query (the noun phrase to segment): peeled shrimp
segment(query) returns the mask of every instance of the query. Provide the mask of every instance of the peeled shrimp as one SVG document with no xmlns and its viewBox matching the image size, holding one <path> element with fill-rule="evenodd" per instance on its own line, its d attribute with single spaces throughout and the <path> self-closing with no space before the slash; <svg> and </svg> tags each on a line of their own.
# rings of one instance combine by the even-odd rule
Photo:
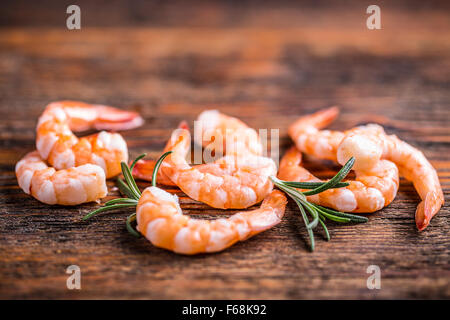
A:
<svg viewBox="0 0 450 320">
<path fill-rule="evenodd" d="M 398 171 L 397 167 L 393 162 L 386 160 L 380 160 L 377 164 L 370 169 L 365 171 L 355 171 L 356 175 L 355 181 L 344 181 L 351 184 L 346 187 L 333 189 L 329 189 L 321 193 L 307 197 L 311 202 L 345 212 L 355 212 L 364 213 L 377 211 L 390 204 L 396 196 L 399 183 Z M 320 182 L 321 180 L 317 178 L 307 170 L 301 166 L 302 157 L 300 152 L 294 146 L 284 155 L 280 163 L 278 178 L 287 181 L 310 182 Z"/>
<path fill-rule="evenodd" d="M 358 163 L 364 167 L 373 163 L 380 159 L 387 159 L 395 163 L 398 167 L 400 174 L 413 183 L 415 188 L 422 200 L 419 204 L 416 210 L 415 217 L 417 228 L 421 230 L 425 229 L 444 203 L 444 198 L 443 193 L 436 170 L 432 166 L 421 151 L 402 141 L 394 135 L 387 135 L 381 126 L 374 124 L 369 124 L 348 131 L 341 143 L 338 150 L 337 156 L 339 163 L 345 162 L 352 154 L 355 158 L 355 164 Z"/>
<path fill-rule="evenodd" d="M 273 189 L 273 184 L 268 176 L 276 175 L 277 170 L 275 162 L 270 158 L 245 153 L 241 156 L 227 155 L 211 163 L 191 167 L 186 160 L 190 147 L 190 132 L 186 129 L 177 129 L 173 133 L 164 152 L 172 150 L 174 152 L 168 156 L 161 166 L 163 173 L 185 193 L 191 198 L 205 203 L 213 207 L 225 209 L 232 208 L 246 208 L 263 200 Z"/>
<path fill-rule="evenodd" d="M 444 201 L 443 194 L 436 171 L 425 157 L 422 152 L 403 141 L 399 140 L 395 135 L 387 135 L 381 126 L 374 124 L 362 126 L 343 132 L 323 130 L 318 130 L 333 121 L 338 113 L 338 108 L 330 108 L 299 119 L 289 128 L 289 132 L 299 150 L 318 158 L 335 160 L 343 165 L 351 156 L 355 157 L 355 163 L 353 168 L 357 171 L 371 171 L 382 160 L 389 160 L 396 164 L 401 175 L 413 182 L 415 188 L 422 200 L 418 206 L 415 214 L 416 224 L 419 230 L 425 229 L 434 215 L 438 212 Z"/>
<path fill-rule="evenodd" d="M 37 151 L 29 153 L 21 160 L 16 164 L 15 170 L 19 185 L 25 193 L 30 194 L 39 201 L 48 204 L 76 205 L 86 202 L 94 201 L 107 195 L 107 189 L 105 179 L 105 174 L 101 167 L 95 165 L 89 164 L 58 171 L 46 164 Z"/>
<path fill-rule="evenodd" d="M 148 187 L 143 192 L 138 204 L 136 214 L 138 231 L 142 233 L 153 245 L 183 254 L 191 254 L 216 252 L 221 251 L 239 241 L 243 241 L 278 224 L 283 216 L 287 199 L 280 191 L 275 190 L 265 198 L 259 209 L 237 213 L 226 219 L 209 220 L 193 219 L 183 214 L 179 205 L 177 197 L 157 187 Z"/>
<path fill-rule="evenodd" d="M 98 133 L 78 139 L 71 131 L 83 131 L 93 128 L 97 129 L 124 130 L 140 126 L 143 122 L 142 118 L 135 112 L 124 111 L 108 106 L 88 104 L 74 101 L 51 102 L 38 120 L 36 146 L 41 158 L 57 169 L 65 169 L 89 163 L 98 165 L 104 169 L 107 179 L 121 173 L 121 161 L 128 161 L 128 152 L 126 143 L 120 134 L 102 131 Z"/>
<path fill-rule="evenodd" d="M 239 119 L 223 114 L 216 110 L 206 110 L 199 115 L 195 123 L 195 127 L 194 138 L 195 142 L 202 146 L 211 153 L 214 152 L 214 157 L 218 158 L 226 154 L 228 157 L 232 156 L 239 157 L 244 154 L 249 154 L 257 156 L 261 156 L 263 151 L 263 147 L 255 130 L 249 127 Z M 132 173 L 137 178 L 150 181 L 156 160 L 141 160 L 136 163 Z M 158 171 L 158 183 L 165 185 L 175 185 L 162 171 Z M 182 121 L 181 128 L 188 129 L 187 124 Z M 197 168 L 202 168 L 198 165 Z"/>
<path fill-rule="evenodd" d="M 289 127 L 288 132 L 294 142 L 299 150 L 307 154 L 315 156 L 322 159 L 337 161 L 337 149 L 344 136 L 344 133 L 339 131 L 323 130 L 319 130 L 329 125 L 339 115 L 339 110 L 336 106 L 331 108 L 325 109 L 310 115 L 302 116 Z"/>
<path fill-rule="evenodd" d="M 167 158 L 157 176 L 158 182 L 167 185 L 176 185 L 192 198 L 217 208 L 245 208 L 262 201 L 264 197 L 272 191 L 273 185 L 268 176 L 276 174 L 276 165 L 272 159 L 261 156 L 263 147 L 255 130 L 250 128 L 239 119 L 222 114 L 215 110 L 206 110 L 199 115 L 196 125 L 196 130 L 201 129 L 195 133 L 196 142 L 201 144 L 207 149 L 216 153 L 226 152 L 225 156 L 213 162 L 190 167 L 185 158 L 189 151 L 190 143 L 190 134 L 184 121 L 180 126 L 181 131 L 174 131 L 165 151 L 174 150 L 175 152 Z M 155 160 L 139 160 L 133 170 L 133 176 L 150 181 L 155 163 Z"/>
<path fill-rule="evenodd" d="M 209 150 L 222 155 L 235 155 L 239 156 L 243 153 L 249 153 L 258 156 L 262 155 L 263 148 L 256 130 L 249 127 L 243 122 L 237 118 L 225 115 L 216 110 L 205 110 L 198 117 L 196 124 L 200 130 L 196 131 L 194 137 L 195 141 Z"/>
<path fill-rule="evenodd" d="M 132 173 L 133 177 L 144 180 L 151 181 L 154 168 L 156 164 L 156 160 L 151 160 L 146 159 L 137 161 L 133 168 Z M 160 169 L 157 174 L 157 179 L 158 183 L 163 185 L 170 186 L 176 186 L 176 184 L 171 181 Z"/>
</svg>

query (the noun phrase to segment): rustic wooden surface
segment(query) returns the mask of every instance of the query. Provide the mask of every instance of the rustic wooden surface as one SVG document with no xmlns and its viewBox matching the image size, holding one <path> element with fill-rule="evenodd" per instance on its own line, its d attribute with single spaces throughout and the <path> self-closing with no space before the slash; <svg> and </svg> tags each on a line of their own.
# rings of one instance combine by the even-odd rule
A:
<svg viewBox="0 0 450 320">
<path fill-rule="evenodd" d="M 0 298 L 65 298 L 214 299 L 395 298 L 450 298 L 449 234 L 450 144 L 450 23 L 448 6 L 382 6 L 382 30 L 370 31 L 365 28 L 365 4 L 359 2 L 331 8 L 324 5 L 297 7 L 286 3 L 264 7 L 253 4 L 214 4 L 185 8 L 161 4 L 109 7 L 96 10 L 86 2 L 82 2 L 82 31 L 65 30 L 65 6 L 53 3 L 38 7 L 19 1 L 5 5 L 0 23 Z M 414 221 L 414 212 L 419 199 L 411 184 L 402 180 L 397 198 L 389 207 L 370 215 L 369 223 L 358 225 L 329 224 L 332 240 L 327 243 L 318 232 L 316 252 L 310 254 L 305 244 L 307 236 L 294 204 L 289 203 L 284 221 L 274 228 L 221 253 L 186 257 L 153 247 L 147 240 L 130 237 L 125 228 L 124 219 L 131 210 L 100 216 L 88 222 L 80 222 L 81 217 L 98 205 L 92 204 L 69 207 L 43 205 L 24 193 L 18 188 L 13 166 L 25 153 L 34 149 L 36 121 L 46 104 L 58 99 L 75 99 L 139 110 L 147 122 L 140 128 L 123 133 L 133 157 L 144 151 L 156 158 L 172 130 L 182 118 L 192 122 L 201 110 L 213 107 L 240 118 L 255 128 L 279 128 L 282 152 L 291 145 L 285 129 L 299 115 L 332 105 L 340 105 L 343 113 L 332 128 L 341 129 L 372 121 L 383 124 L 387 130 L 421 149 L 437 169 L 447 202 L 424 232 L 417 232 Z M 181 197 L 182 206 L 186 213 L 210 216 L 224 213 L 191 200 L 178 190 L 169 189 Z M 66 289 L 66 267 L 73 264 L 80 265 L 82 273 L 82 290 Z M 366 267 L 377 264 L 381 269 L 382 290 L 368 290 Z M 329 177 L 337 167 L 309 161 L 306 165 L 321 177 Z M 109 199 L 118 195 L 109 181 Z M 148 183 L 140 182 L 143 189 Z"/>
</svg>

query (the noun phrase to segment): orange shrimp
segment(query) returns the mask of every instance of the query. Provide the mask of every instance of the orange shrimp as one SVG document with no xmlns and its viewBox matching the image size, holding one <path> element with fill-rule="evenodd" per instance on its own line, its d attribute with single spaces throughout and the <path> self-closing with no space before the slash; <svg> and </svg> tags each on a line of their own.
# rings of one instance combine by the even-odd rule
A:
<svg viewBox="0 0 450 320">
<path fill-rule="evenodd" d="M 375 166 L 368 170 L 364 171 L 355 171 L 356 175 L 355 181 L 344 181 L 351 184 L 346 187 L 333 189 L 329 189 L 321 193 L 307 197 L 309 201 L 326 207 L 330 207 L 339 211 L 365 213 L 377 211 L 390 204 L 396 196 L 399 183 L 398 171 L 397 167 L 393 162 L 386 160 L 381 160 Z M 309 182 L 320 182 L 321 180 L 317 178 L 307 170 L 301 166 L 302 157 L 300 152 L 294 146 L 282 158 L 277 178 L 288 181 Z"/>
<path fill-rule="evenodd" d="M 284 214 L 287 198 L 279 191 L 275 190 L 265 198 L 259 209 L 237 213 L 226 219 L 209 220 L 199 219 L 192 219 L 182 213 L 177 197 L 159 188 L 153 186 L 145 189 L 140 197 L 137 207 L 136 215 L 138 231 L 144 235 L 153 245 L 179 253 L 189 255 L 201 253 L 208 253 L 221 251 L 239 241 L 243 241 L 261 232 L 271 228 L 279 223 Z"/>
<path fill-rule="evenodd" d="M 232 155 L 227 155 L 211 163 L 191 167 L 186 160 L 190 147 L 190 132 L 186 129 L 177 129 L 173 133 L 164 152 L 174 151 L 161 166 L 163 173 L 185 193 L 191 198 L 205 203 L 213 207 L 225 209 L 232 208 L 246 208 L 263 200 L 273 189 L 273 184 L 269 178 L 272 175 L 276 175 L 277 168 L 275 162 L 270 158 L 248 154 L 244 154 L 240 156 Z"/>
<path fill-rule="evenodd" d="M 43 203 L 50 204 L 75 205 L 96 200 L 107 196 L 107 188 L 105 178 L 105 174 L 100 166 L 89 164 L 58 171 L 46 164 L 40 156 L 38 152 L 34 151 L 29 153 L 16 164 L 15 170 L 19 185 L 25 193 L 30 194 L 35 198 Z"/>
<path fill-rule="evenodd" d="M 337 156 L 340 163 L 344 162 L 352 156 L 355 156 L 355 163 L 364 163 L 365 167 L 368 163 L 375 162 L 380 159 L 386 159 L 395 163 L 398 167 L 400 174 L 413 183 L 416 190 L 422 200 L 417 207 L 415 215 L 416 225 L 419 230 L 424 230 L 429 224 L 432 218 L 437 214 L 444 202 L 444 198 L 443 193 L 436 170 L 432 166 L 421 151 L 402 141 L 394 135 L 387 135 L 381 126 L 374 124 L 370 124 L 349 130 L 339 146 Z M 366 160 L 371 158 L 371 162 Z"/>
<path fill-rule="evenodd" d="M 249 153 L 258 156 L 262 156 L 263 147 L 259 139 L 258 133 L 253 129 L 249 127 L 243 122 L 237 118 L 225 115 L 216 110 L 206 110 L 199 115 L 196 123 L 199 127 L 199 132 L 194 137 L 195 141 L 199 144 L 221 156 L 225 155 L 235 155 L 239 156 L 243 153 Z"/>
<path fill-rule="evenodd" d="M 86 104 L 81 102 L 69 101 L 62 101 L 49 104 L 38 121 L 36 146 L 38 151 L 29 153 L 17 163 L 15 171 L 19 185 L 25 193 L 30 194 L 38 200 L 48 204 L 74 205 L 99 199 L 107 195 L 107 189 L 105 179 L 119 174 L 121 170 L 120 162 L 128 160 L 128 153 L 126 144 L 120 134 L 103 132 L 78 139 L 70 130 L 83 131 L 91 128 L 102 129 L 130 129 L 142 124 L 143 120 L 137 113 L 124 111 L 107 106 Z"/>
<path fill-rule="evenodd" d="M 262 156 L 263 147 L 259 139 L 257 132 L 238 119 L 221 113 L 216 110 L 206 110 L 199 115 L 196 121 L 196 131 L 194 136 L 195 142 L 211 152 L 214 152 L 214 157 L 220 157 L 224 155 L 238 157 L 243 154 L 251 154 L 257 156 Z M 132 175 L 140 179 L 150 181 L 156 160 L 139 160 L 133 169 Z M 165 175 L 163 171 L 158 171 L 158 182 L 164 185 L 174 186 L 175 184 Z M 187 123 L 184 121 L 180 124 L 179 128 L 188 130 Z M 203 165 L 195 166 L 202 171 Z"/>
<path fill-rule="evenodd" d="M 102 131 L 96 134 L 81 138 L 77 138 L 71 131 L 83 131 L 91 128 L 100 129 L 123 130 L 137 127 L 143 123 L 142 118 L 135 112 L 124 111 L 108 106 L 88 104 L 74 101 L 62 101 L 49 104 L 40 118 L 36 129 L 37 133 L 36 146 L 41 158 L 57 169 L 65 169 L 89 163 L 98 165 L 105 170 L 106 178 L 112 177 L 120 173 L 121 169 L 120 165 L 121 161 L 127 162 L 128 158 L 127 145 L 120 134 Z"/>
<path fill-rule="evenodd" d="M 343 165 L 351 157 L 355 158 L 354 170 L 368 172 L 377 166 L 381 160 L 388 160 L 396 164 L 400 173 L 408 180 L 412 181 L 422 201 L 418 206 L 415 215 L 417 228 L 421 230 L 425 229 L 434 215 L 438 212 L 444 201 L 443 193 L 436 171 L 425 157 L 422 152 L 403 141 L 399 140 L 395 135 L 387 135 L 381 126 L 373 124 L 358 127 L 344 132 L 324 130 L 319 130 L 335 119 L 338 113 L 338 109 L 333 107 L 299 119 L 289 128 L 289 133 L 299 150 L 318 158 L 334 160 Z"/>
</svg>

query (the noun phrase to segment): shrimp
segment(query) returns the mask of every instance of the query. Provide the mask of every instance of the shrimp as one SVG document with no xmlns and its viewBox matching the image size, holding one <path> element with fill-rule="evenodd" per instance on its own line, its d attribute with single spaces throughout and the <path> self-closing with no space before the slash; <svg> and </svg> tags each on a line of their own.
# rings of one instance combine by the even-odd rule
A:
<svg viewBox="0 0 450 320">
<path fill-rule="evenodd" d="M 98 165 L 104 169 L 107 178 L 118 175 L 121 170 L 120 161 L 127 162 L 128 158 L 127 146 L 122 136 L 116 133 L 109 133 L 105 131 L 78 139 L 71 131 L 82 131 L 94 128 L 99 130 L 106 129 L 114 130 L 135 128 L 143 123 L 142 118 L 135 112 L 124 111 L 108 106 L 88 104 L 74 101 L 60 101 L 49 104 L 39 119 L 36 131 L 37 131 L 36 147 L 42 159 L 46 161 L 57 170 L 69 168 L 89 163 Z"/>
<path fill-rule="evenodd" d="M 387 135 L 381 126 L 374 124 L 370 124 L 349 130 L 339 146 L 337 156 L 339 163 L 345 162 L 351 156 L 355 156 L 355 164 L 359 163 L 359 165 L 364 167 L 373 163 L 380 159 L 386 159 L 391 161 L 397 165 L 401 175 L 412 182 L 422 201 L 418 205 L 415 214 L 416 225 L 419 231 L 424 230 L 429 224 L 432 218 L 437 214 L 444 202 L 444 198 L 443 193 L 436 170 L 432 166 L 421 151 L 401 140 L 395 135 Z"/>
<path fill-rule="evenodd" d="M 377 211 L 390 204 L 396 196 L 399 184 L 398 168 L 393 162 L 386 160 L 381 160 L 369 170 L 363 171 L 355 171 L 356 175 L 355 181 L 345 181 L 351 184 L 346 187 L 333 189 L 329 189 L 321 193 L 307 197 L 309 201 L 326 207 L 330 207 L 339 211 L 365 213 Z M 277 178 L 288 181 L 311 182 L 322 182 L 317 178 L 307 170 L 301 166 L 302 157 L 300 152 L 294 146 L 282 158 Z"/>
<path fill-rule="evenodd" d="M 44 203 L 49 204 L 75 205 L 96 200 L 107 196 L 107 189 L 104 170 L 97 165 L 87 164 L 63 170 L 58 171 L 46 164 L 37 151 L 34 151 L 29 153 L 16 164 L 15 170 L 19 185 L 24 192 L 31 195 L 38 200 Z"/>
<path fill-rule="evenodd" d="M 199 131 L 195 133 L 194 138 L 197 143 L 212 151 L 221 155 L 239 155 L 245 152 L 258 156 L 262 155 L 263 148 L 256 130 L 249 127 L 239 119 L 223 114 L 216 110 L 206 110 L 199 115 L 196 123 L 199 127 Z"/>
<path fill-rule="evenodd" d="M 325 109 L 310 115 L 302 116 L 289 127 L 288 132 L 294 142 L 299 150 L 307 154 L 315 156 L 322 159 L 326 159 L 336 161 L 337 149 L 345 134 L 339 131 L 324 130 L 320 130 L 328 125 L 335 120 L 339 113 L 339 109 L 336 107 L 330 107 L 332 108 Z"/>
<path fill-rule="evenodd" d="M 152 174 L 157 161 L 152 159 L 148 160 L 138 160 L 132 170 L 133 177 L 144 180 L 148 181 L 152 181 Z M 158 183 L 163 185 L 170 186 L 176 186 L 176 184 L 171 181 L 169 177 L 167 177 L 160 169 L 157 173 L 157 177 Z"/>
<path fill-rule="evenodd" d="M 444 197 L 436 171 L 426 158 L 422 152 L 393 135 L 387 135 L 381 125 L 371 124 L 357 127 L 344 132 L 323 130 L 318 130 L 328 124 L 337 116 L 338 112 L 337 108 L 330 108 L 299 119 L 289 128 L 290 135 L 299 150 L 321 159 L 329 159 L 344 164 L 351 156 L 355 157 L 355 163 L 353 169 L 357 171 L 369 172 L 379 165 L 380 160 L 389 160 L 397 166 L 400 174 L 412 182 L 422 201 L 418 205 L 415 215 L 416 225 L 419 230 L 425 229 L 444 203 Z"/>
<path fill-rule="evenodd" d="M 249 127 L 243 122 L 236 118 L 222 114 L 216 110 L 206 110 L 199 115 L 196 122 L 194 137 L 194 141 L 207 149 L 210 153 L 214 152 L 215 157 L 223 156 L 225 153 L 228 157 L 233 156 L 238 157 L 242 154 L 251 154 L 257 156 L 261 156 L 263 151 L 263 147 L 255 130 Z M 156 160 L 141 160 L 136 163 L 132 173 L 134 177 L 144 180 L 150 181 Z M 162 171 L 158 171 L 158 180 L 160 184 L 171 186 L 175 185 Z M 187 123 L 183 121 L 178 128 L 188 129 Z M 204 164 L 196 167 L 198 170 L 205 170 Z"/>
<path fill-rule="evenodd" d="M 163 173 L 185 193 L 194 200 L 203 202 L 213 207 L 225 209 L 232 208 L 246 208 L 263 200 L 273 189 L 273 184 L 268 176 L 276 175 L 277 170 L 275 162 L 270 158 L 245 153 L 241 156 L 227 155 L 213 162 L 191 167 L 185 159 L 190 149 L 190 134 L 188 129 L 180 129 L 174 130 L 164 152 L 173 151 L 161 166 Z"/>
<path fill-rule="evenodd" d="M 278 224 L 284 214 L 287 199 L 280 191 L 274 190 L 265 198 L 259 209 L 237 213 L 226 219 L 209 220 L 199 219 L 193 219 L 183 214 L 179 205 L 177 196 L 169 193 L 162 189 L 153 186 L 145 189 L 138 202 L 136 214 L 137 228 L 153 245 L 179 253 L 189 255 L 201 253 L 208 253 L 221 251 L 239 241 L 243 241 Z"/>
</svg>

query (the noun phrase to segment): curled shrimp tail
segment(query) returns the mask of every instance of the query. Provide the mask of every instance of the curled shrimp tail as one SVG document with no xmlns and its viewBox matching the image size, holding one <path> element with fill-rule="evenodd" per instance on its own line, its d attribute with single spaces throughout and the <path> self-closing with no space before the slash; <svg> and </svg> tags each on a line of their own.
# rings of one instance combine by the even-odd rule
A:
<svg viewBox="0 0 450 320">
<path fill-rule="evenodd" d="M 416 225 L 419 231 L 423 230 L 427 227 L 434 215 L 436 215 L 440 209 L 444 202 L 444 198 L 442 192 L 436 191 L 432 191 L 427 194 L 425 198 L 417 207 L 415 215 Z"/>
<path fill-rule="evenodd" d="M 316 128 L 320 129 L 325 127 L 332 123 L 338 116 L 339 114 L 339 109 L 336 105 L 332 107 L 328 108 L 317 112 L 309 116 L 309 120 L 311 124 L 315 126 Z"/>
<path fill-rule="evenodd" d="M 152 177 L 153 171 L 157 161 L 155 160 L 139 160 L 135 165 L 132 171 L 132 175 L 136 178 L 148 181 L 152 181 Z M 189 139 L 183 141 L 183 135 L 189 135 L 189 129 L 188 125 L 186 121 L 182 121 L 179 125 L 177 130 L 180 129 L 179 133 L 174 133 L 172 137 L 168 142 L 165 148 L 165 152 L 172 150 L 175 146 L 184 142 L 188 142 Z M 164 170 L 159 170 L 157 174 L 157 183 L 168 186 L 177 186 L 171 180 L 163 171 Z M 183 145 L 187 146 L 186 144 Z"/>
<path fill-rule="evenodd" d="M 139 160 L 135 165 L 132 171 L 132 175 L 136 178 L 152 182 L 152 177 L 153 171 L 157 161 L 155 160 Z M 157 174 L 157 183 L 168 186 L 176 186 L 160 169 Z"/>
<path fill-rule="evenodd" d="M 417 192 L 422 200 L 418 206 L 415 215 L 416 225 L 419 231 L 424 230 L 429 224 L 433 216 L 437 214 L 444 202 L 444 198 L 438 175 L 436 170 L 421 151 L 399 139 L 394 135 L 387 136 L 381 135 L 385 144 L 385 149 L 384 156 L 397 164 L 401 174 L 408 180 L 412 182 Z"/>
<path fill-rule="evenodd" d="M 142 125 L 144 121 L 140 115 L 137 112 L 122 110 L 108 106 L 100 105 L 95 105 L 98 115 L 94 125 L 97 130 L 129 130 L 138 127 Z"/>
<path fill-rule="evenodd" d="M 302 159 L 302 154 L 295 147 L 291 147 L 286 153 L 281 160 L 280 165 L 280 171 L 284 168 L 288 168 L 289 170 L 293 168 L 295 168 L 301 165 Z"/>
<path fill-rule="evenodd" d="M 273 208 L 272 209 L 276 216 L 281 220 L 284 214 L 284 210 L 286 203 L 287 205 L 287 200 L 283 193 L 277 190 L 274 190 L 270 195 L 265 198 L 261 205 L 261 209 Z"/>
<path fill-rule="evenodd" d="M 182 120 L 178 126 L 178 129 L 189 130 L 189 127 L 186 121 L 184 119 L 183 122 Z"/>
<path fill-rule="evenodd" d="M 328 108 L 309 115 L 303 116 L 293 123 L 289 128 L 289 136 L 294 137 L 309 127 L 310 128 L 321 129 L 326 127 L 330 124 L 336 119 L 339 114 L 339 108 L 335 106 Z"/>
</svg>

